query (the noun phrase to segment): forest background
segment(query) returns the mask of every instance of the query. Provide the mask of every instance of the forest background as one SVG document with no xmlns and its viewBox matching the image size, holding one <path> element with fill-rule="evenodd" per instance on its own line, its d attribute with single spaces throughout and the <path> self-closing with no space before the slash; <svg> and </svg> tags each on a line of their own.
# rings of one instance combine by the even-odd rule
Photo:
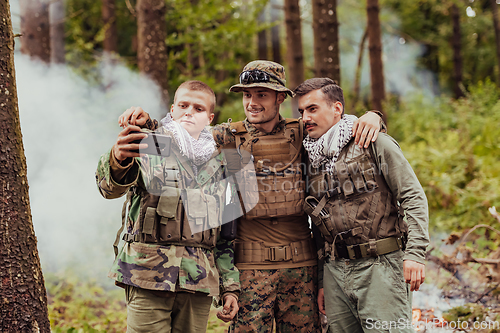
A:
<svg viewBox="0 0 500 333">
<path fill-rule="evenodd" d="M 493 207 L 500 203 L 500 89 L 500 42 L 498 16 L 499 0 L 366 0 L 311 1 L 271 0 L 234 1 L 224 0 L 125 0 L 121 1 L 57 0 L 10 0 L 11 14 L 16 43 L 15 60 L 20 119 L 27 163 L 32 219 L 47 291 L 50 322 L 53 332 L 122 332 L 125 324 L 123 294 L 106 275 L 113 258 L 112 244 L 121 220 L 121 200 L 107 201 L 101 198 L 96 189 L 93 176 L 99 156 L 111 147 L 119 130 L 116 118 L 129 106 L 141 106 L 158 120 L 166 113 L 169 98 L 180 83 L 188 79 L 199 79 L 209 84 L 217 94 L 216 123 L 244 117 L 240 95 L 227 92 L 246 63 L 255 59 L 270 59 L 286 65 L 288 87 L 293 88 L 305 79 L 317 76 L 328 76 L 339 81 L 346 95 L 346 112 L 360 115 L 371 108 L 383 110 L 390 134 L 399 142 L 425 190 L 430 208 L 430 231 L 432 240 L 426 294 L 415 294 L 416 306 L 423 308 L 437 307 L 445 312 L 455 304 L 476 303 L 445 315 L 472 320 L 485 317 L 496 320 L 496 307 L 500 293 L 498 224 L 500 220 Z M 228 327 L 211 316 L 209 331 L 222 331 Z M 281 113 L 285 116 L 294 116 L 294 105 L 288 100 Z M 450 296 L 461 301 L 450 303 Z M 377 23 L 381 33 L 376 37 Z"/>
</svg>

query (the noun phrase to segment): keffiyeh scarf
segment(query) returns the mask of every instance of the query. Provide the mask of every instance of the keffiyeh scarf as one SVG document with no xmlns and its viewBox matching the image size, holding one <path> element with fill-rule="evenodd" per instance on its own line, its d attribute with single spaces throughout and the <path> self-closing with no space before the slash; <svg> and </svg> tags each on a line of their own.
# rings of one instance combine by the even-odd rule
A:
<svg viewBox="0 0 500 333">
<path fill-rule="evenodd" d="M 336 162 L 341 150 L 350 140 L 352 136 L 352 132 L 353 124 L 357 117 L 353 115 L 348 115 L 344 114 L 339 122 L 330 128 L 324 135 L 317 139 L 310 138 L 308 134 L 304 139 L 303 142 L 304 147 L 308 153 L 309 159 L 313 167 L 318 168 L 320 165 L 325 164 L 326 171 L 330 173 L 332 172 L 334 163 Z"/>
<path fill-rule="evenodd" d="M 198 140 L 194 139 L 180 124 L 173 120 L 173 119 L 169 112 L 161 121 L 161 125 L 167 130 L 173 133 L 173 137 L 179 148 L 182 155 L 188 158 L 196 167 L 205 163 L 212 157 L 216 146 L 212 134 L 205 128 L 203 129 L 199 136 Z M 195 173 L 197 173 L 197 169 L 195 166 Z"/>
</svg>

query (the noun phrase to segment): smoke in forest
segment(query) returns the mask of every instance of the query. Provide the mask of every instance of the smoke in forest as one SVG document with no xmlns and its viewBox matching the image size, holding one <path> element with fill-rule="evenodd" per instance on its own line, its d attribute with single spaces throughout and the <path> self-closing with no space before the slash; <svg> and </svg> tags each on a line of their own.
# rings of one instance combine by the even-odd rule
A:
<svg viewBox="0 0 500 333">
<path fill-rule="evenodd" d="M 99 85 L 92 85 L 63 65 L 47 65 L 16 52 L 15 59 L 21 126 L 27 161 L 32 216 L 43 270 L 54 272 L 70 269 L 79 275 L 91 276 L 99 280 L 104 279 L 113 259 L 112 246 L 116 232 L 121 225 L 121 208 L 125 198 L 107 200 L 101 197 L 97 189 L 94 176 L 99 156 L 109 150 L 114 143 L 120 130 L 117 121 L 118 116 L 130 106 L 140 106 L 158 118 L 166 111 L 160 108 L 159 90 L 153 82 L 138 74 L 131 71 L 121 64 L 111 65 L 104 62 L 97 68 L 103 80 Z"/>
</svg>

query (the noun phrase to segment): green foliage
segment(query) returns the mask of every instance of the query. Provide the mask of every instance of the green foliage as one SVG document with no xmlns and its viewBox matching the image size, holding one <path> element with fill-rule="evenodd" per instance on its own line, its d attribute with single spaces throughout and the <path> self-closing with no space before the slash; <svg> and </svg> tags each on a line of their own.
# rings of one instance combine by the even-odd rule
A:
<svg viewBox="0 0 500 333">
<path fill-rule="evenodd" d="M 256 18 L 268 0 L 237 1 L 217 0 L 202 1 L 196 0 L 168 0 L 166 18 L 167 28 L 167 36 L 166 40 L 168 56 L 167 74 L 171 96 L 179 84 L 188 79 L 197 79 L 208 83 L 218 95 L 227 95 L 220 99 L 231 101 L 239 100 L 241 96 L 234 94 L 227 94 L 229 87 L 237 82 L 242 67 L 255 57 L 255 40 L 256 32 L 263 27 L 258 25 Z M 66 26 L 66 61 L 79 74 L 95 82 L 99 82 L 100 76 L 98 64 L 101 60 L 104 35 L 107 27 L 101 23 L 101 1 L 75 0 L 68 0 L 66 6 L 67 15 Z M 137 61 L 135 44 L 137 29 L 136 19 L 127 7 L 125 1 L 116 1 L 116 18 L 118 34 L 118 54 L 133 69 L 137 69 Z M 224 113 L 232 112 L 230 107 Z M 131 1 L 131 5 L 135 6 L 135 1 Z"/>
<path fill-rule="evenodd" d="M 459 306 L 451 309 L 447 312 L 443 314 L 443 318 L 448 322 L 469 321 L 473 322 L 474 321 L 482 321 L 484 317 L 485 313 L 485 309 L 479 304 L 468 303 L 463 306 Z"/>
<path fill-rule="evenodd" d="M 494 220 L 489 214 L 487 208 L 500 203 L 500 171 L 497 166 L 500 161 L 500 129 L 497 125 L 500 121 L 500 93 L 493 83 L 487 81 L 471 87 L 468 96 L 459 100 L 452 100 L 446 97 L 431 99 L 422 96 L 416 97 L 406 103 L 398 104 L 393 103 L 388 105 L 389 121 L 389 133 L 398 141 L 415 171 L 426 192 L 430 208 L 431 226 L 439 230 L 449 230 L 467 228 L 480 223 L 492 224 Z"/>
<path fill-rule="evenodd" d="M 401 35 L 406 38 L 421 43 L 425 48 L 423 55 L 419 60 L 421 66 L 430 70 L 437 74 L 443 91 L 451 90 L 454 78 L 453 59 L 454 55 L 451 44 L 451 39 L 453 28 L 450 12 L 450 7 L 454 2 L 458 7 L 460 12 L 461 44 L 461 53 L 463 60 L 463 85 L 468 87 L 488 78 L 495 80 L 495 70 L 497 62 L 495 52 L 495 40 L 492 15 L 488 3 L 483 1 L 427 0 L 409 1 L 389 0 L 384 0 L 382 5 L 393 9 L 401 19 Z M 467 6 L 475 12 L 475 17 L 468 17 L 466 13 Z"/>
<path fill-rule="evenodd" d="M 119 288 L 112 290 L 105 290 L 94 281 L 82 281 L 76 276 L 70 273 L 62 275 L 45 274 L 45 279 L 48 299 L 49 317 L 53 332 L 59 333 L 66 332 L 77 333 L 89 332 L 87 333 L 121 332 L 125 331 L 126 327 L 126 312 L 123 291 Z"/>
<path fill-rule="evenodd" d="M 122 288 L 117 287 L 107 291 L 94 280 L 84 280 L 73 273 L 67 271 L 60 274 L 44 273 L 46 287 L 47 291 L 49 316 L 52 332 L 57 333 L 109 333 L 126 331 L 126 308 L 124 292 Z M 207 329 L 207 333 L 222 333 L 227 331 L 229 324 L 221 321 L 215 316 L 218 309 L 212 308 L 210 314 Z"/>
</svg>

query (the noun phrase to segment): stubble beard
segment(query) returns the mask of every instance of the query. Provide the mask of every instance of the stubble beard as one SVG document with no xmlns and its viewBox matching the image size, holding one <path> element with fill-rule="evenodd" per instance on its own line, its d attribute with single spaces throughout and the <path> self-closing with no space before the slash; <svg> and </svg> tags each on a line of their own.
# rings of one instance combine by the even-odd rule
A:
<svg viewBox="0 0 500 333">
<path fill-rule="evenodd" d="M 279 104 L 276 102 L 275 102 L 273 115 L 265 116 L 260 120 L 252 121 L 247 117 L 248 122 L 255 125 L 256 124 L 264 124 L 273 121 L 276 117 L 279 112 Z"/>
</svg>

